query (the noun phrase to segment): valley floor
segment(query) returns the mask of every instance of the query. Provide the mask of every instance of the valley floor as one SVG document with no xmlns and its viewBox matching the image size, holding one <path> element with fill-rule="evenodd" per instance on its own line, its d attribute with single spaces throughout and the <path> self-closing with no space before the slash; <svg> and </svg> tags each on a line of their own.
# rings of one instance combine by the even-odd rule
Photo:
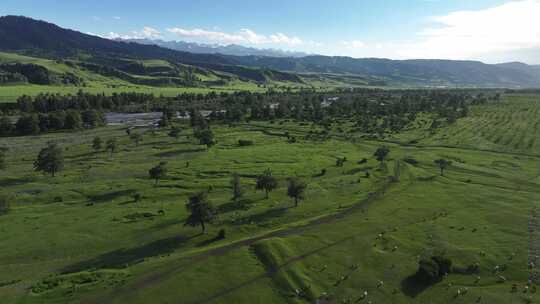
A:
<svg viewBox="0 0 540 304">
<path fill-rule="evenodd" d="M 536 267 L 528 266 L 531 261 L 536 262 L 540 240 L 537 209 L 540 198 L 540 159 L 538 133 L 530 131 L 540 122 L 538 96 L 506 96 L 504 102 L 489 109 L 475 108 L 471 115 L 433 133 L 418 127 L 382 140 L 370 140 L 335 130 L 329 139 L 306 138 L 310 131 L 319 127 L 290 121 L 245 123 L 233 126 L 213 126 L 218 144 L 210 149 L 197 145 L 186 126 L 180 139 L 169 138 L 166 131 L 144 131 L 144 141 L 138 146 L 131 142 L 123 127 L 108 127 L 76 133 L 61 133 L 30 137 L 1 138 L 0 145 L 9 147 L 7 169 L 0 177 L 1 191 L 15 195 L 16 203 L 10 212 L 0 216 L 0 303 L 309 303 L 319 299 L 321 303 L 517 303 L 534 303 L 538 296 L 531 288 L 524 293 L 528 279 L 536 280 Z M 417 271 L 419 259 L 439 254 L 449 257 L 458 269 L 478 263 L 479 273 L 452 273 L 432 286 L 420 286 L 409 278 Z M 186 215 L 185 204 L 189 195 L 205 189 L 220 215 L 204 235 L 199 228 L 183 226 Z M 66 169 L 54 178 L 33 173 L 32 164 L 40 148 L 49 140 L 56 140 L 65 149 Z M 281 183 L 268 199 L 254 189 L 254 178 L 269 167 Z M 305 199 L 296 208 L 286 194 L 286 178 L 299 176 L 308 183 Z M 119 138 L 120 150 L 112 155 L 91 150 L 91 143 L 94 136 Z M 162 161 L 168 162 L 169 174 L 156 185 L 148 177 L 148 170 Z M 232 173 L 240 174 L 245 196 L 235 203 L 232 199 L 229 183 Z M 390 158 L 381 166 L 372 154 L 382 144 L 390 148 Z M 441 176 L 433 161 L 441 157 L 454 162 Z M 238 139 L 252 139 L 254 146 L 239 147 Z M 336 167 L 336 158 L 348 158 L 342 167 Z M 288 144 L 285 132 L 299 140 Z M 222 228 L 227 236 L 223 240 L 216 237 Z"/>
</svg>

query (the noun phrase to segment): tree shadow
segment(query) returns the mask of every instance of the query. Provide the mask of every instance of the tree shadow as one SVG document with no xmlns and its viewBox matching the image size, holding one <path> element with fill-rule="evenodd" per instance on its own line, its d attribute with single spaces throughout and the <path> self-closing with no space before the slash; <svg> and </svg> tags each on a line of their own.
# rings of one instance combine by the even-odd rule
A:
<svg viewBox="0 0 540 304">
<path fill-rule="evenodd" d="M 0 180 L 0 187 L 6 187 L 23 185 L 31 182 L 35 181 L 35 178 L 31 177 L 23 177 L 19 178 L 5 178 Z"/>
<path fill-rule="evenodd" d="M 243 200 L 233 201 L 229 202 L 218 206 L 217 209 L 218 213 L 226 213 L 235 211 L 240 210 L 248 210 L 251 208 L 251 204 L 252 204 L 256 201 L 249 199 L 241 199 Z"/>
<path fill-rule="evenodd" d="M 84 153 L 76 155 L 67 156 L 64 158 L 68 159 L 72 159 L 70 160 L 76 159 L 83 158 L 87 159 L 93 156 L 95 156 L 101 152 L 93 151 L 92 151 L 90 152 Z"/>
<path fill-rule="evenodd" d="M 242 225 L 248 223 L 257 223 L 259 224 L 264 222 L 268 220 L 268 219 L 280 217 L 286 213 L 288 209 L 290 209 L 293 207 L 281 207 L 283 208 L 272 209 L 259 213 L 237 219 L 233 222 L 233 224 L 238 225 Z"/>
<path fill-rule="evenodd" d="M 217 235 L 216 236 L 198 243 L 195 245 L 198 247 L 204 247 L 211 244 L 224 239 L 224 237 Z"/>
<path fill-rule="evenodd" d="M 146 258 L 162 255 L 169 254 L 182 247 L 190 240 L 198 236 L 198 235 L 189 237 L 181 236 L 177 236 L 155 241 L 139 247 L 131 248 L 125 248 L 109 252 L 88 260 L 79 262 L 64 268 L 61 272 L 64 273 L 70 273 L 96 269 L 107 268 L 120 269 L 142 262 Z"/>
<path fill-rule="evenodd" d="M 401 281 L 401 289 L 403 293 L 407 296 L 414 298 L 424 291 L 428 288 L 441 281 L 440 280 L 432 281 L 428 282 L 419 278 L 417 274 L 413 274 Z"/>
<path fill-rule="evenodd" d="M 169 151 L 168 151 L 157 153 L 153 156 L 160 157 L 172 157 L 177 156 L 183 154 L 191 153 L 204 152 L 208 150 L 205 148 L 193 148 L 191 149 L 180 149 Z"/>
<path fill-rule="evenodd" d="M 111 201 L 120 197 L 131 195 L 135 194 L 137 191 L 133 189 L 127 189 L 125 190 L 121 190 L 104 193 L 105 194 L 89 195 L 88 198 L 94 203 L 102 203 L 104 202 Z"/>
</svg>

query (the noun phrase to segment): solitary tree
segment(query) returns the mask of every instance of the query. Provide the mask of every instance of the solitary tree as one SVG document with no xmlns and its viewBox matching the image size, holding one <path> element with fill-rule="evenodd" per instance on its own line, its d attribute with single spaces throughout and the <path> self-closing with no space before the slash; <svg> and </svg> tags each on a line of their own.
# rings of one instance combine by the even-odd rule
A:
<svg viewBox="0 0 540 304">
<path fill-rule="evenodd" d="M 95 137 L 93 140 L 92 144 L 92 148 L 97 152 L 101 150 L 102 148 L 103 141 L 102 140 L 100 137 Z"/>
<path fill-rule="evenodd" d="M 106 143 L 106 147 L 107 151 L 109 151 L 111 156 L 116 151 L 117 147 L 117 142 L 115 138 L 109 138 Z"/>
<path fill-rule="evenodd" d="M 257 177 L 256 184 L 256 190 L 264 190 L 266 195 L 266 199 L 268 199 L 269 195 L 269 191 L 270 192 L 276 188 L 277 188 L 278 184 L 277 180 L 276 178 L 272 176 L 272 173 L 270 169 L 266 169 L 262 174 Z"/>
<path fill-rule="evenodd" d="M 382 164 L 384 162 L 390 151 L 388 147 L 384 146 L 383 147 L 379 147 L 375 152 L 374 155 L 378 161 Z"/>
<path fill-rule="evenodd" d="M 172 137 L 173 138 L 178 139 L 180 137 L 181 133 L 181 129 L 177 126 L 173 126 L 171 130 L 169 131 L 168 136 Z"/>
<path fill-rule="evenodd" d="M 216 216 L 216 212 L 212 204 L 208 201 L 206 192 L 200 192 L 189 197 L 188 203 L 186 205 L 186 209 L 190 214 L 186 220 L 185 225 L 193 226 L 194 227 L 200 225 L 203 233 L 207 232 L 206 231 L 205 223 L 211 223 Z"/>
<path fill-rule="evenodd" d="M 53 142 L 49 142 L 47 147 L 44 148 L 40 151 L 36 160 L 34 163 L 34 168 L 36 171 L 40 171 L 51 174 L 53 178 L 57 172 L 62 170 L 64 165 L 64 159 L 63 155 L 62 150 L 57 144 Z"/>
<path fill-rule="evenodd" d="M 139 144 L 143 139 L 143 138 L 142 134 L 138 133 L 133 133 L 130 135 L 130 139 L 134 142 L 135 142 L 136 146 L 140 145 Z"/>
<path fill-rule="evenodd" d="M 199 141 L 200 145 L 205 145 L 209 148 L 215 144 L 213 132 L 209 129 L 204 129 L 202 130 L 197 130 L 194 134 L 194 135 Z"/>
<path fill-rule="evenodd" d="M 157 186 L 160 179 L 164 178 L 166 176 L 167 172 L 167 163 L 165 162 L 161 162 L 160 164 L 154 167 L 149 170 L 149 177 L 155 180 L 155 185 Z"/>
<path fill-rule="evenodd" d="M 452 163 L 452 161 L 444 159 L 438 159 L 433 162 L 439 167 L 440 171 L 440 175 L 443 176 L 444 174 L 444 170 L 449 167 Z"/>
<path fill-rule="evenodd" d="M 239 175 L 235 173 L 236 174 L 233 174 L 231 181 L 231 185 L 233 196 L 233 200 L 235 200 L 235 201 L 241 197 L 242 197 L 243 193 L 241 186 L 240 176 Z"/>
<path fill-rule="evenodd" d="M 288 181 L 288 186 L 287 195 L 291 198 L 293 198 L 295 202 L 295 207 L 299 206 L 298 205 L 298 201 L 304 199 L 304 193 L 307 187 L 307 184 L 303 181 L 298 178 L 294 177 L 295 178 L 289 178 Z"/>
</svg>

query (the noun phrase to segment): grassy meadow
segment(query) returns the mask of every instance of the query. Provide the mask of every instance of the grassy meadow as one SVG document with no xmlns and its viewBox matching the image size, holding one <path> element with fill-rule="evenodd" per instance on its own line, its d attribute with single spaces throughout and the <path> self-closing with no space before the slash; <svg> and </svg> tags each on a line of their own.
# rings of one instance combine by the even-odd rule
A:
<svg viewBox="0 0 540 304">
<path fill-rule="evenodd" d="M 188 125 L 182 124 L 182 137 L 170 138 L 165 130 L 136 129 L 144 136 L 139 146 L 130 140 L 122 125 L 70 133 L 52 133 L 39 136 L 0 138 L 0 146 L 9 147 L 6 171 L 0 171 L 0 191 L 15 196 L 10 213 L 0 215 L 0 303 L 315 303 L 419 303 L 534 303 L 539 300 L 534 287 L 524 293 L 527 281 L 535 276 L 536 268 L 527 265 L 540 255 L 540 238 L 535 229 L 535 213 L 540 197 L 540 152 L 537 127 L 540 123 L 540 95 L 506 95 L 500 103 L 472 107 L 469 116 L 434 131 L 427 128 L 429 117 L 421 117 L 404 132 L 379 141 L 349 132 L 352 122 L 337 123 L 327 140 L 308 135 L 322 130 L 319 126 L 291 121 L 261 122 L 211 126 L 218 143 L 209 149 L 197 144 Z M 448 256 L 458 270 L 478 262 L 479 273 L 452 273 L 436 284 L 421 287 L 410 280 L 420 259 L 437 254 Z M 198 227 L 183 226 L 188 213 L 184 207 L 190 194 L 207 190 L 209 198 L 220 214 L 204 235 Z M 54 178 L 33 172 L 33 162 L 40 149 L 53 139 L 64 149 L 65 169 Z M 309 184 L 304 198 L 297 208 L 287 195 L 286 178 L 299 176 Z M 266 200 L 264 193 L 255 191 L 255 177 L 270 168 L 280 183 Z M 91 141 L 95 137 L 119 139 L 119 150 L 113 154 L 92 150 Z M 170 172 L 156 185 L 148 176 L 148 170 L 165 160 Z M 244 196 L 236 202 L 231 199 L 230 178 L 235 172 L 241 177 Z M 381 165 L 372 154 L 381 144 L 390 148 L 389 158 Z M 441 176 L 434 160 L 442 158 L 452 160 L 452 165 Z M 253 140 L 252 146 L 238 146 L 239 139 Z M 347 157 L 343 167 L 336 166 L 336 158 Z M 297 143 L 288 143 L 285 132 L 297 138 Z M 216 237 L 222 228 L 226 234 L 224 240 Z"/>
</svg>

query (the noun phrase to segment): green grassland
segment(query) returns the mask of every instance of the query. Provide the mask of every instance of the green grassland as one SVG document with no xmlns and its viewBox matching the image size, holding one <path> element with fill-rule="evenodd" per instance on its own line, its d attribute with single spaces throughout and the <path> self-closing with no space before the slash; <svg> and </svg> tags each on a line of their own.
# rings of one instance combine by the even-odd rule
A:
<svg viewBox="0 0 540 304">
<path fill-rule="evenodd" d="M 32 137 L 1 138 L 0 145 L 9 147 L 7 171 L 1 171 L 0 191 L 16 196 L 11 212 L 0 216 L 0 303 L 313 303 L 317 299 L 328 299 L 326 303 L 476 303 L 530 303 L 538 300 L 538 294 L 523 291 L 528 280 L 537 270 L 528 268 L 529 259 L 536 255 L 540 237 L 533 229 L 537 220 L 533 215 L 540 199 L 540 155 L 535 127 L 540 119 L 538 96 L 509 95 L 499 104 L 473 107 L 469 116 L 449 126 L 428 131 L 429 117 L 421 117 L 404 132 L 381 139 L 367 139 L 362 134 L 348 133 L 354 123 L 343 121 L 336 125 L 326 140 L 306 136 L 322 130 L 319 126 L 291 121 L 261 122 L 212 126 L 219 144 L 209 149 L 197 144 L 186 125 L 180 139 L 169 138 L 166 131 L 136 130 L 145 134 L 139 147 L 129 140 L 124 127 L 107 127 L 75 133 L 54 133 Z M 474 275 L 453 273 L 433 286 L 417 286 L 407 279 L 416 272 L 419 258 L 444 253 L 459 268 L 479 262 L 479 273 Z M 209 191 L 209 199 L 219 210 L 219 217 L 203 236 L 199 229 L 182 225 L 187 213 L 184 206 L 189 195 L 199 191 Z M 50 140 L 58 141 L 65 150 L 65 170 L 54 178 L 33 172 L 32 164 L 39 150 Z M 309 185 L 304 199 L 297 208 L 286 195 L 286 177 L 301 176 Z M 279 180 L 280 186 L 266 198 L 254 189 L 255 177 L 268 167 Z M 120 150 L 112 156 L 90 149 L 94 136 L 119 138 Z M 148 170 L 161 161 L 168 162 L 169 174 L 156 186 L 148 177 Z M 240 174 L 245 196 L 237 202 L 232 201 L 229 182 L 233 173 Z M 390 158 L 381 166 L 371 155 L 383 143 L 390 148 Z M 433 161 L 440 158 L 451 159 L 453 163 L 441 177 Z M 253 140 L 254 146 L 238 147 L 238 139 Z M 336 167 L 336 158 L 348 158 L 343 167 Z M 226 239 L 216 239 L 219 229 L 226 229 Z M 288 143 L 284 132 L 299 139 L 296 143 Z M 503 273 L 495 274 L 493 268 L 505 265 Z M 142 195 L 139 203 L 133 200 L 135 193 Z M 512 292 L 512 284 L 517 284 L 518 292 Z M 468 292 L 456 297 L 458 290 Z"/>
<path fill-rule="evenodd" d="M 229 92 L 240 91 L 264 92 L 269 88 L 280 90 L 286 86 L 295 89 L 311 87 L 308 79 L 303 82 L 292 82 L 269 79 L 263 84 L 228 73 L 205 70 L 184 65 L 174 66 L 165 60 L 136 60 L 126 59 L 122 61 L 126 64 L 139 64 L 149 70 L 145 73 L 137 74 L 126 72 L 122 72 L 128 79 L 161 82 L 166 78 L 177 79 L 182 75 L 171 76 L 180 70 L 180 74 L 188 70 L 198 81 L 196 85 L 175 85 L 163 83 L 159 85 L 152 85 L 135 83 L 116 77 L 103 75 L 80 66 L 76 60 L 64 61 L 58 61 L 10 53 L 0 52 L 0 64 L 32 64 L 45 67 L 51 75 L 57 75 L 72 74 L 84 81 L 84 85 L 61 85 L 57 84 L 45 85 L 40 85 L 24 83 L 0 84 L 0 102 L 14 102 L 20 95 L 28 95 L 33 96 L 42 93 L 74 94 L 80 90 L 94 94 L 99 93 L 107 94 L 127 92 L 152 93 L 156 95 L 173 96 L 183 93 L 207 93 L 211 91 L 225 91 Z"/>
</svg>

